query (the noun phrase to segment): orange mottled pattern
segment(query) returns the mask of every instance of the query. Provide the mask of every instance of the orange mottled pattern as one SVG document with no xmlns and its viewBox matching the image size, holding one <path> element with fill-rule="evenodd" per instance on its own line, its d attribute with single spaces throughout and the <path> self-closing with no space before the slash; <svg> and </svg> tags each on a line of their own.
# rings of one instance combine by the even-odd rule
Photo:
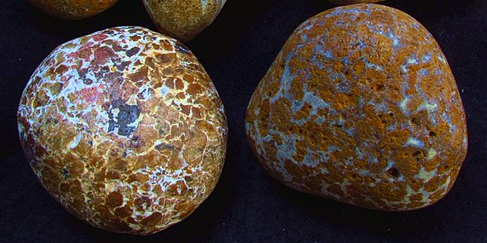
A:
<svg viewBox="0 0 487 243">
<path fill-rule="evenodd" d="M 399 211 L 417 209 L 433 204 L 445 196 L 454 183 L 466 155 L 467 147 L 467 132 L 465 115 L 456 82 L 444 55 L 432 35 L 417 21 L 399 10 L 375 4 L 359 4 L 335 8 L 319 14 L 301 24 L 289 38 L 252 96 L 246 115 L 246 125 L 248 140 L 262 165 L 271 175 L 292 188 L 366 208 L 389 211 Z"/>
<path fill-rule="evenodd" d="M 195 57 L 184 45 L 173 39 L 140 27 L 118 27 L 108 29 L 70 41 L 58 47 L 47 57 L 33 74 L 22 95 L 18 111 L 18 124 L 21 143 L 30 165 L 47 191 L 72 214 L 96 227 L 111 231 L 135 234 L 152 234 L 164 229 L 186 218 L 206 199 L 215 187 L 223 167 L 226 148 L 227 125 L 223 105 L 209 76 Z"/>
<path fill-rule="evenodd" d="M 149 14 L 154 22 L 161 32 L 176 38 L 187 43 L 212 23 L 219 13 L 227 0 L 146 0 L 142 0 Z"/>
<path fill-rule="evenodd" d="M 65 19 L 81 19 L 90 17 L 110 8 L 119 0 L 29 0 L 32 4 L 40 9 L 46 13 L 53 16 Z"/>
</svg>

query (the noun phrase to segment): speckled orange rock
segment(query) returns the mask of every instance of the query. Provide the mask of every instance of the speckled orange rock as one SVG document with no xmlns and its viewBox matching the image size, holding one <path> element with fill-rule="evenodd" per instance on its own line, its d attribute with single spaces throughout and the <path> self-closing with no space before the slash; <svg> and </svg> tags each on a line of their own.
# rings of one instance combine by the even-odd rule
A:
<svg viewBox="0 0 487 243">
<path fill-rule="evenodd" d="M 81 19 L 90 17 L 108 9 L 114 5 L 118 0 L 27 0 L 32 3 L 32 4 L 46 13 L 53 16 L 66 19 Z"/>
<path fill-rule="evenodd" d="M 187 42 L 193 38 L 212 23 L 219 13 L 227 0 L 143 0 L 145 6 L 149 14 L 162 33 L 172 36 L 182 41 Z"/>
<path fill-rule="evenodd" d="M 359 206 L 378 210 L 395 211 L 418 209 L 436 203 L 450 190 L 459 172 L 467 151 L 467 135 L 465 115 L 457 86 L 449 66 L 439 46 L 432 36 L 420 23 L 401 11 L 380 5 L 368 4 L 358 4 L 329 10 L 311 18 L 298 27 L 287 41 L 253 95 L 247 110 L 246 125 L 248 139 L 260 162 L 271 175 L 292 188 Z"/>
<path fill-rule="evenodd" d="M 384 0 L 325 0 L 331 3 L 333 3 L 339 5 L 357 4 L 358 3 L 375 3 L 383 1 L 386 1 Z"/>
<path fill-rule="evenodd" d="M 96 227 L 111 231 L 135 234 L 152 234 L 168 227 L 186 218 L 207 198 L 216 185 L 224 164 L 227 128 L 223 105 L 210 78 L 196 58 L 184 45 L 173 39 L 140 27 L 117 27 L 94 33 L 68 42 L 55 49 L 42 63 L 33 74 L 22 95 L 18 111 L 18 124 L 21 143 L 30 165 L 46 190 L 72 214 Z"/>
</svg>

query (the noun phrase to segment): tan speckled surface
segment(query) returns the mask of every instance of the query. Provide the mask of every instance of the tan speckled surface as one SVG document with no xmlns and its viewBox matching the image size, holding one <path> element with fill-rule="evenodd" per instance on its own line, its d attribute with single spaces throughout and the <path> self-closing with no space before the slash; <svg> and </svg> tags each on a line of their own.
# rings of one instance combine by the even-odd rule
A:
<svg viewBox="0 0 487 243">
<path fill-rule="evenodd" d="M 224 164 L 227 128 L 223 105 L 210 78 L 196 58 L 184 45 L 173 39 L 140 27 L 116 27 L 70 41 L 58 47 L 45 59 L 32 76 L 23 93 L 18 112 L 19 130 L 22 147 L 32 168 L 48 192 L 74 215 L 97 227 L 111 231 L 138 234 L 152 234 L 170 226 L 189 216 L 209 195 L 216 185 Z"/>
<path fill-rule="evenodd" d="M 53 16 L 66 19 L 82 19 L 90 17 L 110 8 L 119 0 L 29 0 L 32 4 L 46 13 Z"/>
<path fill-rule="evenodd" d="M 162 33 L 172 36 L 184 42 L 188 42 L 212 23 L 219 13 L 227 0 L 143 0 L 145 6 L 149 14 Z"/>
<path fill-rule="evenodd" d="M 249 143 L 264 167 L 270 174 L 290 187 L 305 192 L 315 194 L 362 207 L 390 211 L 412 210 L 430 205 L 443 198 L 454 184 L 467 152 L 467 138 L 466 119 L 458 89 L 450 68 L 438 44 L 430 33 L 418 22 L 403 12 L 386 6 L 371 4 L 358 4 L 328 10 L 306 21 L 297 28 L 287 41 L 253 95 L 246 113 L 246 126 Z"/>
</svg>

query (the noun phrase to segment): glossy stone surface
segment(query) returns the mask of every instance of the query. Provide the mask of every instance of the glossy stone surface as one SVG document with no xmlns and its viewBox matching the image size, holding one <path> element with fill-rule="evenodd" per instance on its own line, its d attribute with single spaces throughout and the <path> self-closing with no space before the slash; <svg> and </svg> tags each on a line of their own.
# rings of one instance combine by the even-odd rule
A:
<svg viewBox="0 0 487 243">
<path fill-rule="evenodd" d="M 289 38 L 252 96 L 246 115 L 246 126 L 249 143 L 263 166 L 270 174 L 288 186 L 301 191 L 318 195 L 359 206 L 378 210 L 397 211 L 417 209 L 433 204 L 445 196 L 454 183 L 466 155 L 467 147 L 466 119 L 458 89 L 450 68 L 439 46 L 431 34 L 418 22 L 403 12 L 389 7 L 372 4 L 360 4 L 331 9 L 315 16 L 301 24 Z"/>
<path fill-rule="evenodd" d="M 325 0 L 331 3 L 333 3 L 339 5 L 359 4 L 360 3 L 375 3 L 383 1 L 386 1 L 384 0 Z"/>
<path fill-rule="evenodd" d="M 225 4 L 226 0 L 154 0 L 142 0 L 149 14 L 162 33 L 163 33 L 176 38 L 181 41 L 188 42 L 213 22 Z"/>
<path fill-rule="evenodd" d="M 27 0 L 35 6 L 44 12 L 50 15 L 61 18 L 68 19 L 81 19 L 90 17 L 110 8 L 119 0 Z"/>
<path fill-rule="evenodd" d="M 68 42 L 55 49 L 42 63 L 33 74 L 22 95 L 18 111 L 18 122 L 21 144 L 33 170 L 47 191 L 71 213 L 94 226 L 111 231 L 138 234 L 152 234 L 173 225 L 190 215 L 209 195 L 216 185 L 223 167 L 226 148 L 227 125 L 223 106 L 210 78 L 196 58 L 184 45 L 173 39 L 140 27 L 117 27 L 94 33 Z"/>
</svg>

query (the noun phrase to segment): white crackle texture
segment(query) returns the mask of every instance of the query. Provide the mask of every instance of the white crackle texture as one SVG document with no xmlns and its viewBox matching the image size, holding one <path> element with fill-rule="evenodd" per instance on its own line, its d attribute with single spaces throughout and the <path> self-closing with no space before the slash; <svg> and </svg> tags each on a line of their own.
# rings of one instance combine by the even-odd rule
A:
<svg viewBox="0 0 487 243">
<path fill-rule="evenodd" d="M 467 152 L 467 132 L 465 115 L 459 93 L 451 70 L 439 46 L 431 34 L 413 18 L 396 9 L 374 4 L 358 4 L 329 10 L 307 20 L 297 28 L 288 40 L 254 93 L 247 110 L 246 127 L 249 141 L 263 166 L 275 177 L 294 189 L 330 198 L 358 206 L 387 211 L 412 210 L 430 205 L 445 196 L 455 181 Z"/>
<path fill-rule="evenodd" d="M 74 215 L 97 227 L 111 231 L 138 234 L 151 234 L 166 228 L 186 218 L 207 198 L 216 185 L 224 164 L 227 128 L 223 105 L 210 78 L 196 58 L 184 45 L 173 39 L 140 27 L 116 27 L 97 32 L 68 42 L 55 49 L 34 72 L 23 93 L 18 111 L 18 123 L 21 143 L 32 168 L 48 192 Z"/>
</svg>

